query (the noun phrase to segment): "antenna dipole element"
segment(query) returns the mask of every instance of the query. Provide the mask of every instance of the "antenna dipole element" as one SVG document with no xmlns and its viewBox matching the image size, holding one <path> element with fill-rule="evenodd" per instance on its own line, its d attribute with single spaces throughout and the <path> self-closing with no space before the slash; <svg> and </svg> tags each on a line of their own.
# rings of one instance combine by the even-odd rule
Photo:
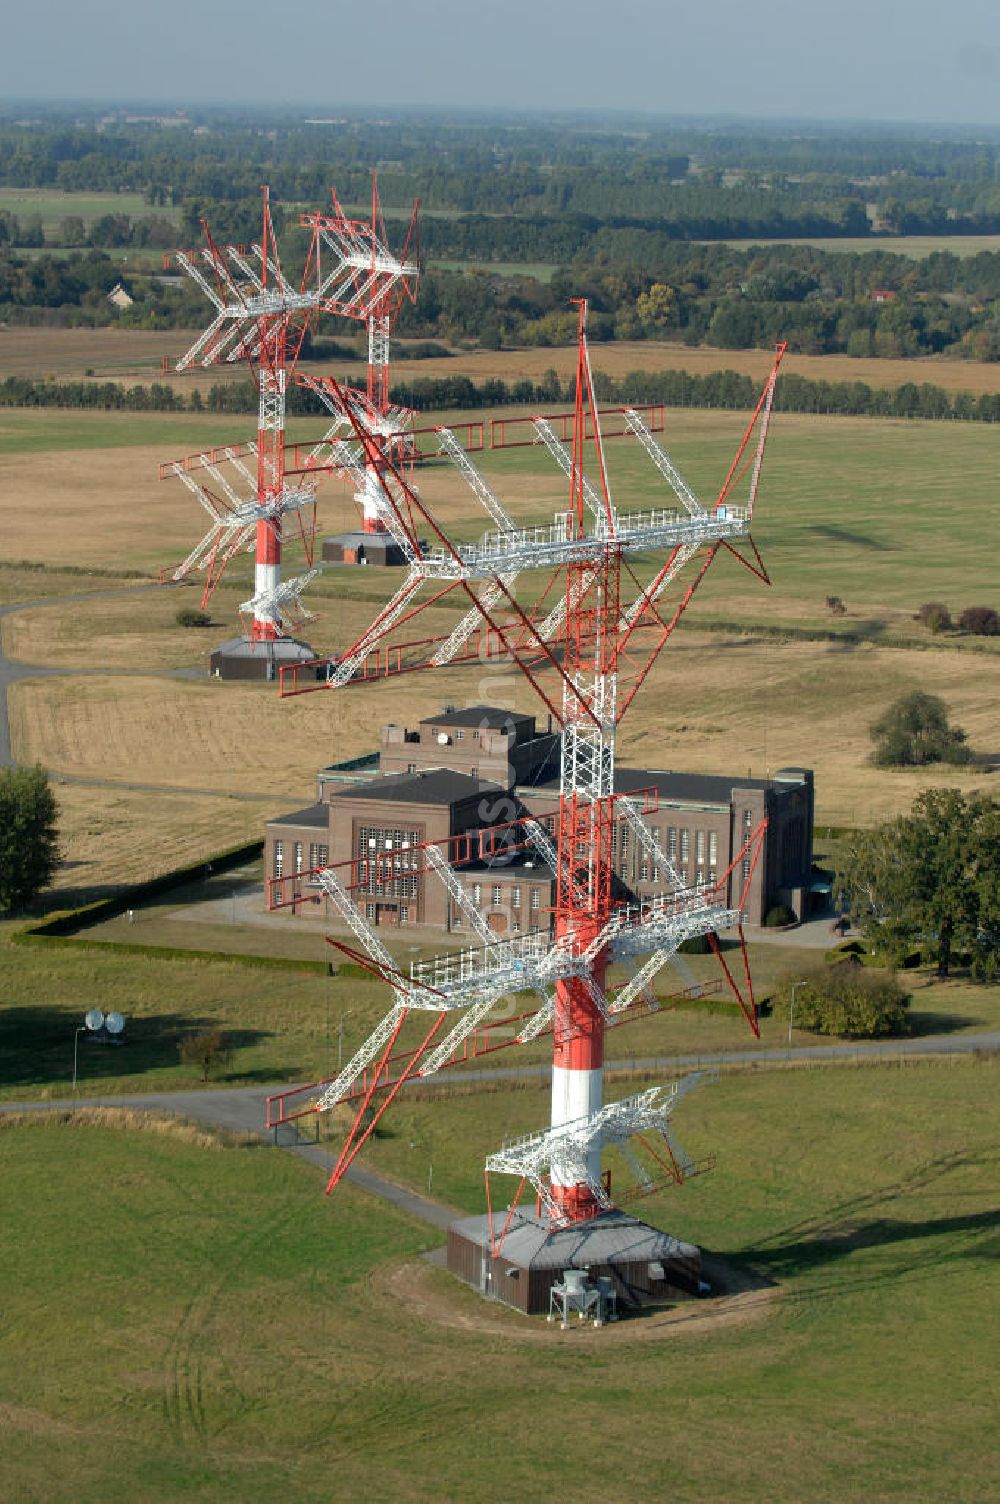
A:
<svg viewBox="0 0 1000 1504">
<path fill-rule="evenodd" d="M 389 249 L 376 176 L 373 172 L 370 220 L 348 218 L 332 191 L 332 213 L 303 215 L 299 224 L 312 229 L 318 244 L 335 258 L 322 278 L 332 310 L 343 317 L 364 323 L 367 332 L 368 364 L 366 397 L 371 427 L 399 431 L 398 418 L 390 426 L 379 422 L 390 416 L 390 337 L 404 302 L 415 302 L 419 273 L 417 250 L 419 200 L 415 200 L 401 254 L 395 256 Z M 366 461 L 364 486 L 358 498 L 362 506 L 363 532 L 385 532 L 383 493 L 384 468 L 371 456 Z"/>
<path fill-rule="evenodd" d="M 216 243 L 206 221 L 201 221 L 206 243 L 197 251 L 177 251 L 174 260 L 201 289 L 216 309 L 215 318 L 176 365 L 177 371 L 248 361 L 257 391 L 256 489 L 249 509 L 255 531 L 255 606 L 250 632 L 253 641 L 270 642 L 282 634 L 279 614 L 274 608 L 281 590 L 282 514 L 302 507 L 301 487 L 287 494 L 285 484 L 285 420 L 288 383 L 312 317 L 330 306 L 321 286 L 305 286 L 315 262 L 315 237 L 300 288 L 294 288 L 283 275 L 270 208 L 268 187 L 262 187 L 262 223 L 260 237 L 250 248 Z"/>
</svg>

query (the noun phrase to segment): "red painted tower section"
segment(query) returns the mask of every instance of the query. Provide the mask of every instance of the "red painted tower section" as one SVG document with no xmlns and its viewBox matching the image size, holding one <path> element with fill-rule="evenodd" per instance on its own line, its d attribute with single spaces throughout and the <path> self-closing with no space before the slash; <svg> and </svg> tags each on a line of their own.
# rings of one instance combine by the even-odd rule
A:
<svg viewBox="0 0 1000 1504">
<path fill-rule="evenodd" d="M 605 1020 L 601 1005 L 605 995 L 606 949 L 594 949 L 612 914 L 612 839 L 615 821 L 613 782 L 620 608 L 620 549 L 614 541 L 614 524 L 598 429 L 594 424 L 604 509 L 596 524 L 605 524 L 608 540 L 599 561 L 574 560 L 566 568 L 566 607 L 562 640 L 563 695 L 560 797 L 556 843 L 557 871 L 555 942 L 583 961 L 584 973 L 556 982 L 551 1127 L 592 1117 L 602 1106 Z M 587 415 L 596 409 L 585 337 L 586 305 L 581 303 L 570 504 L 567 516 L 567 537 L 582 539 L 592 522 L 585 512 L 583 450 Z M 552 1200 L 569 1222 L 584 1219 L 599 1210 L 592 1189 L 552 1161 Z M 600 1177 L 600 1148 L 595 1149 L 589 1177 L 593 1183 Z"/>
</svg>

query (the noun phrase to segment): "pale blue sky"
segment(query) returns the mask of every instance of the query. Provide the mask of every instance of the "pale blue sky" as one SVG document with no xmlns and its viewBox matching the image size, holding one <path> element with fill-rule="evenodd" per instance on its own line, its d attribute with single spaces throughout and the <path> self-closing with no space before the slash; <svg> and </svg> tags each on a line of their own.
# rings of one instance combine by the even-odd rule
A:
<svg viewBox="0 0 1000 1504">
<path fill-rule="evenodd" d="M 8 98 L 144 99 L 227 103 L 263 99 L 324 105 L 404 105 L 538 108 L 634 109 L 672 114 L 719 114 L 1000 123 L 1000 0 L 641 0 L 576 0 L 512 0 L 486 5 L 470 0 L 427 0 L 423 4 L 340 0 L 156 0 L 90 0 L 30 0 L 8 6 L 0 52 L 0 94 Z"/>
</svg>

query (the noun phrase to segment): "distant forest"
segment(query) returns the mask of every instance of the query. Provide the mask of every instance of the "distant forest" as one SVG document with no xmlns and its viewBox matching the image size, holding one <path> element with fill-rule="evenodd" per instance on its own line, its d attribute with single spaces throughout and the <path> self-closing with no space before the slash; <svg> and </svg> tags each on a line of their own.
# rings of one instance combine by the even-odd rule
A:
<svg viewBox="0 0 1000 1504">
<path fill-rule="evenodd" d="M 801 352 L 902 357 L 941 353 L 989 361 L 1000 359 L 1000 254 L 988 250 L 963 259 L 946 250 L 950 235 L 1000 234 L 1000 134 L 930 128 L 831 128 L 616 120 L 403 115 L 376 121 L 357 115 L 311 123 L 282 114 L 253 121 L 237 113 L 149 115 L 92 112 L 81 116 L 49 112 L 31 119 L 0 116 L 0 191 L 37 190 L 38 211 L 0 210 L 0 320 L 8 323 L 107 324 L 152 328 L 199 324 L 207 311 L 198 291 L 157 264 L 160 252 L 199 242 L 203 217 L 219 239 L 248 243 L 259 233 L 260 183 L 270 182 L 284 255 L 293 269 L 304 250 L 299 208 L 323 204 L 334 184 L 342 201 L 363 213 L 376 167 L 391 239 L 401 240 L 411 198 L 421 198 L 420 252 L 425 268 L 418 305 L 404 310 L 398 333 L 498 348 L 508 344 L 558 345 L 572 339 L 571 295 L 590 298 L 595 339 L 669 339 L 728 348 L 767 346 L 780 337 Z M 131 212 L 106 212 L 86 218 L 61 193 L 131 194 Z M 777 244 L 730 247 L 722 241 L 871 238 L 866 251 Z M 892 253 L 890 235 L 932 235 L 942 246 L 920 260 Z M 122 310 L 109 305 L 106 295 L 119 280 L 134 302 Z M 138 194 L 149 212 L 134 212 Z"/>
</svg>

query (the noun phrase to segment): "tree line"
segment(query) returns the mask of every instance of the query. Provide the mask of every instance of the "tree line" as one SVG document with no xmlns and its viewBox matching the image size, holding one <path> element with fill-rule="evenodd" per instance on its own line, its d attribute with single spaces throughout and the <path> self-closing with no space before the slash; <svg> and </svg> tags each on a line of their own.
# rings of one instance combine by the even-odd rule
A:
<svg viewBox="0 0 1000 1504">
<path fill-rule="evenodd" d="M 873 387 L 864 382 L 832 382 L 784 375 L 776 388 L 775 409 L 795 413 L 989 422 L 1000 422 L 1000 395 L 947 391 L 931 384 L 904 383 L 894 388 Z M 257 411 L 256 391 L 246 380 L 213 384 L 204 395 L 198 388 L 186 393 L 166 383 L 127 386 L 113 381 L 55 381 L 12 376 L 0 382 L 0 407 L 251 414 Z M 595 371 L 594 380 L 598 400 L 609 405 L 645 404 L 712 409 L 753 409 L 759 394 L 759 383 L 749 376 L 729 370 L 694 374 L 679 370 L 634 372 L 617 379 Z M 491 378 L 478 383 L 463 375 L 406 378 L 393 382 L 392 400 L 422 412 L 487 409 L 505 406 L 549 407 L 574 401 L 573 381 L 550 370 L 537 381 Z M 288 411 L 293 415 L 320 416 L 325 410 L 309 390 L 293 386 L 288 393 Z"/>
<path fill-rule="evenodd" d="M 807 133 L 773 122 L 730 128 L 717 124 L 637 118 L 486 116 L 435 116 L 433 112 L 380 112 L 377 120 L 340 108 L 336 119 L 304 119 L 304 111 L 197 110 L 144 117 L 74 106 L 49 108 L 27 123 L 7 108 L 0 117 L 0 184 L 16 187 L 141 192 L 154 207 L 198 197 L 256 201 L 262 180 L 284 201 L 324 202 L 333 183 L 344 202 L 364 202 L 369 194 L 369 166 L 379 164 L 385 202 L 402 204 L 419 195 L 428 209 L 469 214 L 647 216 L 675 224 L 680 234 L 791 234 L 866 234 L 870 215 L 890 229 L 948 234 L 1000 229 L 1000 132 L 986 128 L 815 127 Z"/>
<path fill-rule="evenodd" d="M 861 358 L 907 358 L 941 353 L 983 360 L 1000 360 L 1000 252 L 984 252 L 966 259 L 938 251 L 920 261 L 884 252 L 839 253 L 801 246 L 735 248 L 722 245 L 678 243 L 658 232 L 600 229 L 589 249 L 572 257 L 548 278 L 427 265 L 415 305 L 404 305 L 396 333 L 410 337 L 471 340 L 493 349 L 509 345 L 556 346 L 576 338 L 571 297 L 588 297 L 591 340 L 669 340 L 727 348 L 765 348 L 783 338 L 794 351 L 811 354 L 844 353 Z M 161 328 L 197 326 L 207 314 L 204 297 L 186 277 L 126 268 L 101 247 L 27 255 L 0 245 L 0 315 L 7 323 Z M 231 205 L 219 224 L 202 204 L 220 239 L 244 243 L 253 239 L 255 213 L 245 204 Z M 305 233 L 291 225 L 281 239 L 286 266 L 295 269 L 305 255 Z M 106 295 L 119 281 L 134 301 L 124 311 L 109 304 Z M 162 220 L 162 239 L 178 240 L 178 232 Z"/>
</svg>

